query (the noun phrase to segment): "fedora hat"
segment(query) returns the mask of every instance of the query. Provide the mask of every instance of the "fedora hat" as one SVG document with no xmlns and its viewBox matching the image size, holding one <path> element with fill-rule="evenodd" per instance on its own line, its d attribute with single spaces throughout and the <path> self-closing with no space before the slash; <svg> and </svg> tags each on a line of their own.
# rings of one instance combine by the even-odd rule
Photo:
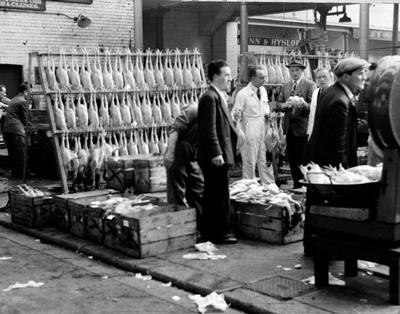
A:
<svg viewBox="0 0 400 314">
<path fill-rule="evenodd" d="M 306 67 L 303 63 L 301 59 L 296 58 L 292 58 L 288 64 L 285 66 L 289 68 L 292 67 L 298 67 L 303 69 L 307 68 Z"/>
</svg>

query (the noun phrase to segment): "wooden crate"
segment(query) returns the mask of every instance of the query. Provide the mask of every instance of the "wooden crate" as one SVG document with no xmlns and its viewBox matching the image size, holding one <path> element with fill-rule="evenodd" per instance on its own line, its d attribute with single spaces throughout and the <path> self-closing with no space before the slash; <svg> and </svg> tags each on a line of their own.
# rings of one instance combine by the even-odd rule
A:
<svg viewBox="0 0 400 314">
<path fill-rule="evenodd" d="M 33 197 L 26 196 L 11 189 L 9 191 L 9 201 L 11 213 L 11 219 L 13 223 L 24 225 L 29 227 L 40 228 L 50 226 L 54 223 L 54 204 L 53 197 L 50 195 Z"/>
<path fill-rule="evenodd" d="M 74 199 L 69 202 L 69 207 L 71 220 L 71 224 L 70 233 L 81 238 L 86 238 L 99 243 L 103 243 L 103 236 L 101 219 L 102 217 L 103 211 L 97 211 L 97 215 L 95 217 L 93 211 L 91 211 L 92 216 L 90 218 L 88 215 L 88 211 L 90 207 L 90 203 L 94 201 L 103 201 L 115 196 L 121 197 L 123 195 L 119 194 L 112 194 L 108 193 L 108 190 L 104 190 L 103 194 L 91 195 L 78 199 Z M 88 233 L 90 228 L 90 234 Z"/>
<path fill-rule="evenodd" d="M 166 191 L 167 188 L 166 183 L 166 170 L 163 164 L 163 156 L 156 156 L 151 155 L 147 157 L 139 157 L 134 160 L 134 172 L 135 190 L 138 192 L 142 192 L 146 193 L 151 192 L 157 192 Z"/>
<path fill-rule="evenodd" d="M 286 210 L 282 207 L 276 205 L 254 204 L 235 201 L 231 201 L 234 208 L 237 220 L 237 227 L 239 234 L 249 238 L 280 244 L 285 244 L 303 240 L 303 227 L 300 221 L 295 226 L 291 226 L 289 222 L 289 218 Z"/>
<path fill-rule="evenodd" d="M 86 192 L 67 194 L 58 195 L 54 197 L 56 220 L 56 225 L 61 231 L 69 232 L 71 227 L 71 217 L 69 204 L 73 201 L 89 197 L 93 197 L 110 194 L 118 194 L 119 192 L 115 190 L 109 189 L 104 190 L 98 190 Z"/>
<path fill-rule="evenodd" d="M 134 168 L 133 163 L 134 156 L 124 156 L 120 157 L 108 157 L 106 164 L 106 177 L 107 187 L 113 189 L 123 192 L 128 188 L 134 186 Z"/>
<path fill-rule="evenodd" d="M 104 243 L 106 247 L 112 248 L 118 250 L 136 258 L 142 258 L 191 247 L 195 244 L 196 234 L 196 210 L 182 206 L 169 204 L 162 205 L 157 209 L 138 213 L 133 217 L 126 217 L 117 215 L 110 219 L 104 219 Z"/>
</svg>

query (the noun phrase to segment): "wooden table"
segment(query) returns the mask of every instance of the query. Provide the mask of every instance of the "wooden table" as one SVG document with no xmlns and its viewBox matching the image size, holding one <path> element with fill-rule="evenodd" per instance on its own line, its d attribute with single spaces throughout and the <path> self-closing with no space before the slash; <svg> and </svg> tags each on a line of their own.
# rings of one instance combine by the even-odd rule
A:
<svg viewBox="0 0 400 314">
<path fill-rule="evenodd" d="M 345 276 L 357 276 L 357 259 L 365 260 L 382 264 L 389 266 L 390 271 L 389 276 L 389 301 L 393 304 L 400 305 L 400 243 L 395 244 L 393 243 L 378 241 L 374 241 L 370 239 L 359 239 L 355 240 L 333 234 L 328 236 L 317 235 L 310 238 L 310 243 L 315 254 L 314 263 L 314 267 L 315 283 L 318 288 L 329 285 L 328 277 L 329 267 L 329 262 L 333 256 L 338 257 L 343 257 L 345 262 Z"/>
</svg>

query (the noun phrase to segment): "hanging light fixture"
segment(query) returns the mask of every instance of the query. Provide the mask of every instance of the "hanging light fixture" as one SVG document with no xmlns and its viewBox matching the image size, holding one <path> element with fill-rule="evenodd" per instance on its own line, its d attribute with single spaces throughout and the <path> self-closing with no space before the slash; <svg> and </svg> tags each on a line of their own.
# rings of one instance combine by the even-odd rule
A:
<svg viewBox="0 0 400 314">
<path fill-rule="evenodd" d="M 60 16 L 64 16 L 74 21 L 80 28 L 84 28 L 88 27 L 91 23 L 91 19 L 86 16 L 82 14 L 77 15 L 79 16 L 73 17 L 72 17 L 64 13 L 53 13 L 47 12 L 47 14 L 51 14 Z"/>
<path fill-rule="evenodd" d="M 339 19 L 339 23 L 348 23 L 352 21 L 350 17 L 347 16 L 346 8 L 345 4 L 343 7 L 343 11 L 344 15 Z"/>
</svg>

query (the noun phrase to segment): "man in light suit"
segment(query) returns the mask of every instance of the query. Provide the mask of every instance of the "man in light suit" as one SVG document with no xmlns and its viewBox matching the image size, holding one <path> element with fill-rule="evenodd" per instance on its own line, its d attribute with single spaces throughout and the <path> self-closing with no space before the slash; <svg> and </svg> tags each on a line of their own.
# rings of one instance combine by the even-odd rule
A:
<svg viewBox="0 0 400 314">
<path fill-rule="evenodd" d="M 357 58 L 347 58 L 340 61 L 335 67 L 333 71 L 337 78 L 336 83 L 331 86 L 323 93 L 319 104 L 316 111 L 314 126 L 311 138 L 311 160 L 321 165 L 331 165 L 337 167 L 340 163 L 345 168 L 357 165 L 357 116 L 355 104 L 355 97 L 364 86 L 366 78 L 366 68 L 370 65 L 367 61 Z"/>
<path fill-rule="evenodd" d="M 305 67 L 301 60 L 293 59 L 287 66 L 289 69 L 291 80 L 283 85 L 276 104 L 275 110 L 285 112 L 283 124 L 283 131 L 286 135 L 287 147 L 287 152 L 290 165 L 291 173 L 294 183 L 294 188 L 301 187 L 299 180 L 303 177 L 299 167 L 304 162 L 307 146 L 307 134 L 308 120 L 310 109 L 310 105 L 313 92 L 316 88 L 314 83 L 304 77 L 304 71 Z M 301 101 L 295 103 L 287 100 L 292 96 L 302 97 Z"/>
<path fill-rule="evenodd" d="M 204 240 L 208 240 L 216 243 L 233 244 L 238 242 L 231 231 L 230 218 L 231 214 L 229 188 L 229 166 L 234 164 L 234 150 L 236 138 L 234 127 L 225 97 L 225 93 L 231 81 L 231 71 L 229 66 L 226 61 L 222 60 L 213 61 L 209 64 L 207 74 L 211 84 L 210 88 L 200 97 L 198 108 L 198 129 L 199 135 L 198 162 L 202 170 L 204 177 L 203 212 L 202 231 Z"/>
</svg>

